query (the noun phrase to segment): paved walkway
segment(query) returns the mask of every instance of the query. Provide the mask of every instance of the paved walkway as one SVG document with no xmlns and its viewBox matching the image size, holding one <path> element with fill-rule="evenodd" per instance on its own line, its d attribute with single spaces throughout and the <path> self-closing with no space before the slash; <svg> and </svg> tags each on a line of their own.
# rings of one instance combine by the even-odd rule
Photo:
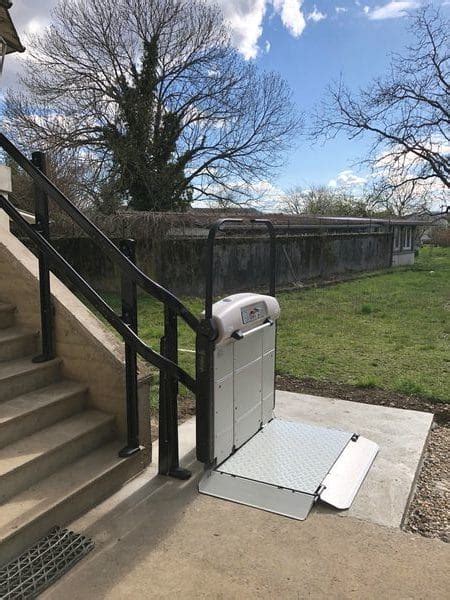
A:
<svg viewBox="0 0 450 600">
<path fill-rule="evenodd" d="M 447 598 L 450 587 L 450 546 L 439 541 L 427 539 L 352 518 L 343 519 L 315 512 L 303 523 L 265 512 L 199 495 L 193 481 L 186 483 L 170 482 L 129 510 L 123 509 L 94 525 L 91 532 L 96 541 L 96 549 L 43 596 L 47 600 L 171 598 L 211 598 L 230 599 L 269 598 L 297 599 L 310 598 L 419 599 L 432 598 L 436 600 Z"/>
<path fill-rule="evenodd" d="M 148 599 L 152 598 L 189 599 L 249 599 L 253 598 L 288 599 L 441 599 L 447 598 L 450 587 L 450 545 L 405 533 L 398 529 L 411 489 L 431 422 L 430 415 L 282 392 L 276 397 L 279 416 L 359 431 L 380 444 L 380 453 L 346 518 L 341 518 L 331 509 L 313 510 L 307 520 L 303 522 L 197 494 L 196 486 L 202 468 L 194 461 L 195 421 L 187 421 L 180 428 L 181 454 L 194 470 L 194 476 L 188 483 L 157 477 L 154 465 L 120 492 L 73 524 L 74 531 L 85 532 L 95 540 L 95 550 L 42 596 L 47 600 Z"/>
</svg>

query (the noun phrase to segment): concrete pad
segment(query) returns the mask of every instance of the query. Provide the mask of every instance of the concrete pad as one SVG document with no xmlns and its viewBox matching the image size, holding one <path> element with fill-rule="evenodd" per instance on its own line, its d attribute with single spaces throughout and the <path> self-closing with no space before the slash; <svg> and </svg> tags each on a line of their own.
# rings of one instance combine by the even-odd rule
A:
<svg viewBox="0 0 450 600">
<path fill-rule="evenodd" d="M 400 527 L 412 496 L 417 475 L 433 419 L 433 415 L 429 413 L 365 404 L 342 400 L 281 391 L 277 391 L 275 412 L 278 417 L 313 424 L 338 428 L 358 433 L 377 443 L 380 450 L 350 509 L 346 511 L 337 511 L 323 504 L 318 505 L 315 509 L 325 512 L 354 517 L 391 527 Z"/>
<path fill-rule="evenodd" d="M 400 527 L 403 515 L 407 508 L 432 420 L 432 414 L 404 410 L 294 393 L 277 391 L 276 415 L 282 418 L 302 421 L 309 423 L 346 429 L 360 433 L 379 444 L 380 451 L 349 511 L 338 511 L 324 505 L 317 505 L 312 511 L 357 518 L 392 527 Z M 158 444 L 155 440 L 152 450 L 153 462 L 144 472 L 130 482 L 113 496 L 81 518 L 73 527 L 78 531 L 90 530 L 97 523 L 110 520 L 112 511 L 128 509 L 151 497 L 163 488 L 173 489 L 174 479 L 157 476 Z M 194 468 L 196 472 L 202 473 L 202 466 L 195 462 L 195 418 L 191 418 L 179 427 L 179 441 L 181 462 Z M 213 499 L 219 503 L 225 501 Z"/>
<path fill-rule="evenodd" d="M 195 420 L 191 419 L 179 427 L 180 449 L 183 464 L 194 471 L 191 480 L 183 482 L 156 475 L 155 463 L 116 494 L 72 524 L 71 529 L 93 537 L 96 545 L 94 550 L 42 596 L 43 600 L 57 600 L 68 597 L 72 600 L 143 598 L 231 598 L 343 598 L 447 598 L 450 585 L 450 571 L 441 568 L 450 560 L 450 545 L 352 518 L 340 519 L 322 510 L 313 511 L 306 521 L 300 522 L 277 515 L 198 494 L 197 485 L 204 469 L 195 459 Z M 379 465 L 366 480 L 353 508 L 344 514 L 361 518 L 361 511 L 367 511 L 371 520 L 389 521 L 380 509 L 382 504 L 380 494 L 372 503 L 369 491 L 382 483 L 386 494 L 396 498 L 396 486 L 406 491 L 406 472 L 412 485 L 414 466 L 420 459 L 419 447 L 411 440 L 418 434 L 424 443 L 432 415 L 323 398 L 280 392 L 277 401 L 277 413 L 280 417 L 356 430 L 380 443 Z M 414 461 L 407 460 L 408 451 L 415 455 Z M 157 441 L 152 456 L 157 457 Z"/>
<path fill-rule="evenodd" d="M 42 596 L 43 600 L 85 600 L 96 599 L 119 600 L 144 598 L 223 599 L 325 599 L 432 598 L 436 600 L 447 598 L 450 585 L 450 571 L 442 567 L 450 560 L 450 545 L 354 519 L 339 519 L 334 516 L 314 513 L 303 522 L 198 494 L 195 487 L 202 470 L 198 464 L 193 462 L 194 478 L 187 482 L 164 479 L 166 483 L 132 506 L 118 507 L 100 522 L 93 523 L 84 533 L 93 536 L 96 545 L 93 551 Z M 70 527 L 83 532 L 81 520 Z"/>
</svg>

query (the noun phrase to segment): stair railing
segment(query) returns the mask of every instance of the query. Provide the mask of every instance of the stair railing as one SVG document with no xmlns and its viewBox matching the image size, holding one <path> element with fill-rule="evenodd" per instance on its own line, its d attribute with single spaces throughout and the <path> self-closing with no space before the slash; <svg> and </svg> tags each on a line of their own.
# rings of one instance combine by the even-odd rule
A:
<svg viewBox="0 0 450 600">
<path fill-rule="evenodd" d="M 131 240 L 123 240 L 118 247 L 67 198 L 47 177 L 45 155 L 40 152 L 34 153 L 31 162 L 5 135 L 0 133 L 0 147 L 32 178 L 35 188 L 35 204 L 36 226 L 29 224 L 14 206 L 14 196 L 10 194 L 10 200 L 0 194 L 0 206 L 23 234 L 36 245 L 39 264 L 39 276 L 42 332 L 42 354 L 34 359 L 38 361 L 51 360 L 55 355 L 53 319 L 50 284 L 50 270 L 68 281 L 86 300 L 90 302 L 123 339 L 125 344 L 125 368 L 127 415 L 127 445 L 118 453 L 122 457 L 128 457 L 140 450 L 139 438 L 137 354 L 160 370 L 159 423 L 159 473 L 185 479 L 191 474 L 179 466 L 177 415 L 178 382 L 180 382 L 196 395 L 197 391 L 197 381 L 177 364 L 178 354 L 178 317 L 182 318 L 194 332 L 198 333 L 200 323 L 196 316 L 173 294 L 147 276 L 135 265 L 135 243 Z M 51 243 L 50 234 L 48 200 L 49 196 L 69 216 L 77 223 L 87 235 L 121 271 L 121 292 L 122 314 L 118 316 L 112 308 L 63 257 Z M 159 354 L 138 336 L 137 302 L 137 286 L 164 305 L 164 333 Z"/>
</svg>

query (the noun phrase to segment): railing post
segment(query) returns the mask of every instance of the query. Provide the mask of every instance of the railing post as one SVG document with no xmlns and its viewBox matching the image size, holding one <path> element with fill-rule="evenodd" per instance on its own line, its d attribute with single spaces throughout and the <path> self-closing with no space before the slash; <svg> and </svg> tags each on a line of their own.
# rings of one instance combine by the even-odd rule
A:
<svg viewBox="0 0 450 600">
<path fill-rule="evenodd" d="M 137 355 L 136 351 L 129 343 L 125 342 L 126 386 L 127 420 L 127 444 L 119 453 L 119 457 L 128 457 L 134 454 L 140 450 L 139 439 L 138 385 L 137 374 Z M 137 334 L 138 330 L 137 301 L 137 291 L 135 281 L 128 276 L 126 271 L 122 271 L 121 284 L 122 314 L 122 319 L 125 324 Z M 135 246 L 135 240 L 122 240 L 120 243 L 120 250 L 131 262 L 135 263 L 136 259 Z"/>
<path fill-rule="evenodd" d="M 192 474 L 189 470 L 181 468 L 179 464 L 178 419 L 178 380 L 161 370 L 160 375 L 159 402 L 159 465 L 158 470 L 160 474 L 167 475 L 184 480 L 188 479 Z M 177 314 L 165 304 L 164 309 L 164 336 L 161 340 L 160 353 L 173 362 L 178 364 L 178 331 Z"/>
<path fill-rule="evenodd" d="M 42 353 L 33 359 L 34 363 L 44 362 L 55 358 L 54 326 L 53 309 L 51 295 L 49 262 L 44 252 L 38 251 L 40 297 L 41 327 Z M 35 185 L 34 190 L 36 229 L 48 242 L 50 238 L 48 198 L 47 194 Z M 32 154 L 32 163 L 45 175 L 47 172 L 47 160 L 46 155 L 39 151 Z"/>
</svg>

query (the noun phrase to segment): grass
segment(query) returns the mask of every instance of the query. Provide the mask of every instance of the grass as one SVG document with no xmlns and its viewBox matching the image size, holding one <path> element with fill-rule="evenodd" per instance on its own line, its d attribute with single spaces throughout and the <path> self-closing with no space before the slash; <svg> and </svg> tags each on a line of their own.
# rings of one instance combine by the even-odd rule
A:
<svg viewBox="0 0 450 600">
<path fill-rule="evenodd" d="M 426 248 L 421 250 L 415 266 L 408 269 L 392 270 L 383 274 L 342 283 L 329 287 L 318 287 L 278 294 L 282 312 L 279 324 L 277 373 L 339 382 L 367 388 L 379 387 L 408 394 L 414 394 L 446 402 L 450 400 L 450 248 Z M 139 303 L 139 320 L 140 334 L 153 348 L 158 348 L 162 330 L 162 312 L 159 304 L 147 297 L 141 297 Z M 194 336 L 187 326 L 180 324 L 180 364 L 190 372 L 194 373 L 194 353 L 182 351 L 194 349 Z M 185 302 L 195 314 L 199 314 L 203 303 L 198 299 L 186 298 Z M 118 296 L 104 295 L 114 307 L 118 306 Z"/>
<path fill-rule="evenodd" d="M 154 349 L 159 351 L 160 341 L 164 330 L 162 305 L 147 295 L 141 295 L 138 300 L 138 306 L 139 312 L 138 316 L 139 336 Z M 195 377 L 195 336 L 191 329 L 179 318 L 179 363 L 185 370 Z M 183 298 L 183 302 L 194 314 L 199 315 L 203 309 L 202 301 L 197 298 Z M 120 297 L 116 294 L 106 293 L 102 293 L 102 297 L 120 314 Z M 153 407 L 157 405 L 159 373 L 156 369 L 155 376 L 151 390 L 151 403 Z"/>
<path fill-rule="evenodd" d="M 417 394 L 443 401 L 450 401 L 450 248 L 426 248 L 421 250 L 415 266 L 407 270 L 396 271 L 339 284 L 332 287 L 307 289 L 302 292 L 281 294 L 282 317 L 279 324 L 278 357 L 277 366 L 280 373 L 335 381 L 365 387 L 379 387 L 409 394 Z"/>
</svg>

